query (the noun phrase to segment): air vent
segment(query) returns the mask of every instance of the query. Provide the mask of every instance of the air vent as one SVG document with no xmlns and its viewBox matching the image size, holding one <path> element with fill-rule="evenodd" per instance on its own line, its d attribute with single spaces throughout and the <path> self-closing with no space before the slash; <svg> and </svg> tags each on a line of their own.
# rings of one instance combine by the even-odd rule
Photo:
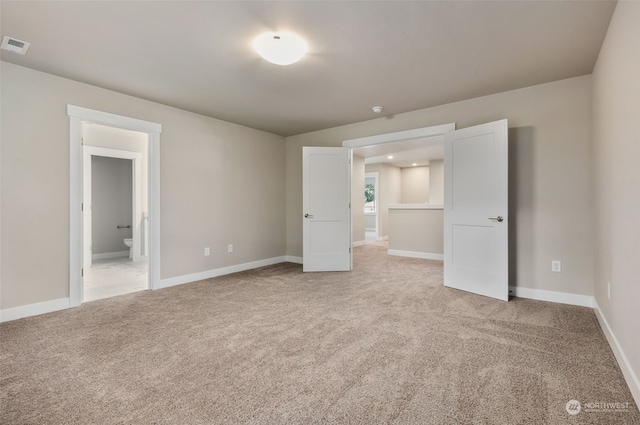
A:
<svg viewBox="0 0 640 425">
<path fill-rule="evenodd" d="M 9 51 L 20 54 L 21 55 L 25 55 L 27 51 L 30 46 L 30 43 L 13 38 L 4 35 L 0 48 Z"/>
</svg>

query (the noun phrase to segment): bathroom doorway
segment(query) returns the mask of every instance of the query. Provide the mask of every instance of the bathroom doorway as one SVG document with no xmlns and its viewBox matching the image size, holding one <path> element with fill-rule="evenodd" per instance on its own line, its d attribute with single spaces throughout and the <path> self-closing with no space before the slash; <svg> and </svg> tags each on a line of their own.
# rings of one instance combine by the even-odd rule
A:
<svg viewBox="0 0 640 425">
<path fill-rule="evenodd" d="M 83 284 L 83 301 L 91 301 L 142 290 L 149 289 L 148 236 L 148 189 L 147 176 L 148 134 L 139 132 L 88 123 L 83 124 L 83 262 L 84 275 Z"/>
<path fill-rule="evenodd" d="M 153 289 L 161 288 L 160 277 L 161 247 L 160 232 L 160 145 L 162 129 L 161 124 L 134 118 L 67 104 L 67 112 L 69 128 L 69 299 L 69 307 L 76 307 L 82 305 L 84 288 L 83 249 L 83 150 L 85 128 L 93 124 L 105 126 L 109 128 L 132 130 L 146 135 L 147 149 L 147 171 L 143 174 L 147 177 L 148 195 L 148 288 Z M 120 150 L 127 150 L 126 146 Z"/>
</svg>

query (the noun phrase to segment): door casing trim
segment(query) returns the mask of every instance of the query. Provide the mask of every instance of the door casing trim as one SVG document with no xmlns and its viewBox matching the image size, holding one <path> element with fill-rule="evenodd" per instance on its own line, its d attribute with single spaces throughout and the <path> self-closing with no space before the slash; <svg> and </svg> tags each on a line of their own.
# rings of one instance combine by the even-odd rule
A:
<svg viewBox="0 0 640 425">
<path fill-rule="evenodd" d="M 161 124 L 146 121 L 110 113 L 67 104 L 66 112 L 69 118 L 69 272 L 69 307 L 79 306 L 82 302 L 82 287 L 83 283 L 82 272 L 83 259 L 82 238 L 82 178 L 83 174 L 82 133 L 83 122 L 87 122 L 147 133 L 149 142 L 148 147 L 148 190 L 149 244 L 149 285 L 150 289 L 160 288 L 160 134 L 162 130 Z"/>
</svg>

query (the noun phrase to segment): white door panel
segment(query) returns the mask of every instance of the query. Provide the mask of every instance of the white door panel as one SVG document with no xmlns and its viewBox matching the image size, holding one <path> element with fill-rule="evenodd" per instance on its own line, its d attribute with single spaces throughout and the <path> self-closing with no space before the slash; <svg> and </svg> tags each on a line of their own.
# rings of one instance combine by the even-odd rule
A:
<svg viewBox="0 0 640 425">
<path fill-rule="evenodd" d="M 496 182 L 494 173 L 488 173 L 483 170 L 493 170 L 496 166 L 494 139 L 493 134 L 484 134 L 479 136 L 456 140 L 452 147 L 456 168 L 453 181 L 452 194 L 452 207 L 458 211 L 475 210 L 491 211 L 495 207 L 497 194 L 495 190 Z"/>
<path fill-rule="evenodd" d="M 495 122 L 455 131 L 445 134 L 445 199 L 444 282 L 445 286 L 504 300 L 508 300 L 508 161 L 507 119 Z"/>
<path fill-rule="evenodd" d="M 351 214 L 350 207 L 351 185 L 351 149 L 345 148 L 303 147 L 303 271 L 346 271 L 352 269 L 351 244 Z"/>
</svg>

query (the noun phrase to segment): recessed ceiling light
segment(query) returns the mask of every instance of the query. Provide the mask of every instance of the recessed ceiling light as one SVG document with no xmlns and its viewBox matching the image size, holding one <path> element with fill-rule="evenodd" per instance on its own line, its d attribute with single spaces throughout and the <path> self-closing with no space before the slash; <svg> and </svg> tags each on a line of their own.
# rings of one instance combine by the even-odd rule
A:
<svg viewBox="0 0 640 425">
<path fill-rule="evenodd" d="M 391 159 L 395 158 L 391 155 L 387 156 L 387 159 Z"/>
<path fill-rule="evenodd" d="M 307 43 L 298 35 L 288 32 L 267 32 L 256 37 L 253 43 L 254 50 L 264 59 L 272 63 L 279 65 L 289 65 L 297 62 L 304 57 L 308 49 Z"/>
<path fill-rule="evenodd" d="M 418 165 L 417 163 L 413 163 L 412 166 L 414 166 L 414 167 Z"/>
<path fill-rule="evenodd" d="M 374 106 L 372 109 L 373 112 L 376 113 L 381 113 L 383 109 L 383 107 L 381 106 Z"/>
</svg>

